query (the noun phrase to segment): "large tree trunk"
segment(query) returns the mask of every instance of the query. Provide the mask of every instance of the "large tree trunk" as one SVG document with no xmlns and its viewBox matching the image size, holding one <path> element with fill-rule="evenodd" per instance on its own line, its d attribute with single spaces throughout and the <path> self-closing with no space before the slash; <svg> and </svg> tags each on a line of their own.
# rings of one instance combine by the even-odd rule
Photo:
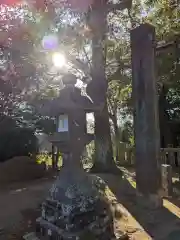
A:
<svg viewBox="0 0 180 240">
<path fill-rule="evenodd" d="M 120 134 L 119 129 L 117 124 L 117 120 L 114 124 L 115 138 L 116 144 L 115 142 L 116 146 L 116 162 L 119 162 L 120 160 Z"/>
<path fill-rule="evenodd" d="M 113 166 L 114 168 L 114 163 L 112 147 L 109 122 L 109 117 L 107 107 L 107 105 L 106 104 L 102 112 L 100 114 L 99 112 L 95 113 L 95 153 L 94 164 L 93 168 L 97 171 L 103 171 L 107 172 L 108 171 L 112 171 Z"/>
<path fill-rule="evenodd" d="M 105 68 L 106 61 L 105 56 L 105 42 L 107 26 L 107 14 L 105 8 L 106 3 L 107 5 L 107 0 L 100 1 L 94 1 L 91 13 L 89 19 L 89 26 L 92 30 L 93 34 L 92 39 L 92 80 L 87 89 L 87 92 L 93 100 L 96 105 L 103 106 L 101 110 L 95 113 L 95 154 L 94 165 L 93 169 L 97 171 L 112 171 L 110 170 L 114 163 L 113 159 L 113 155 L 111 139 L 110 130 L 109 118 L 107 104 L 107 87 L 108 85 L 106 77 Z"/>
<path fill-rule="evenodd" d="M 113 123 L 114 133 L 115 138 L 114 136 L 115 153 L 114 153 L 116 160 L 116 162 L 119 162 L 120 158 L 119 150 L 120 136 L 121 138 L 120 134 L 119 129 L 117 122 L 117 116 L 114 114 L 115 115 L 111 116 L 111 119 Z"/>
</svg>

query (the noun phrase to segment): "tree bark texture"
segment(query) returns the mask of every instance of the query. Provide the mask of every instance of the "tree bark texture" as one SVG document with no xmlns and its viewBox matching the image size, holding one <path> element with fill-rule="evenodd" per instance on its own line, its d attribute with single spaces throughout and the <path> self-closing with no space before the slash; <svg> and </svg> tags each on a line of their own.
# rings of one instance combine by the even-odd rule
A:
<svg viewBox="0 0 180 240">
<path fill-rule="evenodd" d="M 119 162 L 120 160 L 120 151 L 119 149 L 120 139 L 121 141 L 120 136 L 121 138 L 120 134 L 119 129 L 117 122 L 117 116 L 115 115 L 111 117 L 111 119 L 113 123 L 114 130 L 115 140 L 115 154 L 116 162 Z"/>
<path fill-rule="evenodd" d="M 112 147 L 110 131 L 109 122 L 109 117 L 107 108 L 107 104 L 106 104 L 102 112 L 100 114 L 99 112 L 95 113 L 95 150 L 94 167 L 96 170 L 107 171 L 111 171 L 115 163 L 114 163 Z"/>
<path fill-rule="evenodd" d="M 89 26 L 92 30 L 93 34 L 92 39 L 92 80 L 88 87 L 87 91 L 90 96 L 93 100 L 95 104 L 99 104 L 103 106 L 102 110 L 95 113 L 95 151 L 94 168 L 100 170 L 108 170 L 111 165 L 112 165 L 113 161 L 113 157 L 112 144 L 111 140 L 109 118 L 107 104 L 107 87 L 108 85 L 106 77 L 105 68 L 106 61 L 105 54 L 105 42 L 107 26 L 107 19 L 106 21 L 107 15 L 106 8 L 107 0 L 103 0 L 99 1 L 95 1 L 90 14 L 89 22 Z"/>
</svg>

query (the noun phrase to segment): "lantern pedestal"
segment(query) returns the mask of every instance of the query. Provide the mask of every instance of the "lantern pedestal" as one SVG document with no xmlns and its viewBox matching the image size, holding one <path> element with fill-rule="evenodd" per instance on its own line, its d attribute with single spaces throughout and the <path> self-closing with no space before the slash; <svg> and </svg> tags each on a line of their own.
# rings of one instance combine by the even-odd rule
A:
<svg viewBox="0 0 180 240">
<path fill-rule="evenodd" d="M 104 190 L 105 184 L 102 180 L 97 177 L 89 175 L 83 171 L 83 169 L 76 167 L 74 169 L 67 166 L 61 169 L 59 176 L 53 185 L 46 200 L 43 204 L 41 217 L 37 219 L 37 236 L 41 239 L 53 239 L 51 240 L 61 239 L 65 240 L 72 239 L 88 239 L 109 240 L 114 237 L 113 224 L 113 219 L 109 205 L 106 199 L 101 193 L 101 189 Z"/>
</svg>

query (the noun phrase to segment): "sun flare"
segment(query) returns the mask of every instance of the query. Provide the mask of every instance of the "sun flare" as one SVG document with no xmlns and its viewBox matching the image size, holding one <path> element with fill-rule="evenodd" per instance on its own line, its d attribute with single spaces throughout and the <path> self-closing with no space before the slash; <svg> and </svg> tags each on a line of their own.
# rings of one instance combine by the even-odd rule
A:
<svg viewBox="0 0 180 240">
<path fill-rule="evenodd" d="M 52 57 L 52 61 L 55 67 L 60 68 L 61 68 L 66 65 L 66 59 L 64 55 L 60 53 L 57 53 L 57 52 L 53 54 Z"/>
</svg>

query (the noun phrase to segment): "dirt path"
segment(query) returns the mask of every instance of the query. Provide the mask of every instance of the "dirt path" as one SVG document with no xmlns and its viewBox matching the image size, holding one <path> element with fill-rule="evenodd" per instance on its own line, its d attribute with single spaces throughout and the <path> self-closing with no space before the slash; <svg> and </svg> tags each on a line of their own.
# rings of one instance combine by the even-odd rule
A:
<svg viewBox="0 0 180 240">
<path fill-rule="evenodd" d="M 169 240 L 180 239 L 180 234 L 178 238 L 168 238 L 167 236 L 172 232 L 176 230 L 180 230 L 180 208 L 169 201 L 164 201 L 164 207 L 158 211 L 149 211 L 146 209 L 141 209 L 136 205 L 135 198 L 135 190 L 127 180 L 128 179 L 121 179 L 117 176 L 102 174 L 104 175 L 100 175 L 105 181 L 109 187 L 107 191 L 109 198 L 114 205 L 116 210 L 115 213 L 115 225 L 117 234 L 121 231 L 127 232 L 131 240 L 149 240 L 153 239 L 158 240 Z M 0 190 L 0 228 L 4 229 L 6 233 L 10 233 L 14 227 L 17 228 L 22 225 L 23 213 L 29 209 L 36 209 L 42 202 L 47 192 L 51 185 L 53 180 L 40 180 L 29 183 L 17 184 L 8 188 L 9 189 Z M 0 240 L 14 239 L 19 240 L 19 238 L 7 238 L 7 235 L 0 234 Z M 123 217 L 119 216 L 123 213 Z M 121 214 L 117 215 L 119 211 Z"/>
<path fill-rule="evenodd" d="M 41 203 L 45 196 L 52 182 L 52 180 L 48 181 L 49 180 L 38 180 L 40 181 L 36 181 L 26 184 L 17 184 L 13 186 L 9 187 L 11 188 L 7 190 L 1 190 L 0 193 L 0 228 L 2 228 L 4 232 L 8 232 L 13 228 L 19 225 L 22 219 L 22 212 L 27 209 L 32 209 L 37 208 L 37 206 Z M 2 235 L 0 235 L 0 240 L 2 240 L 6 238 Z"/>
<path fill-rule="evenodd" d="M 101 176 L 105 181 L 108 185 L 114 199 L 116 199 L 117 203 L 123 207 L 128 214 L 126 223 L 126 227 L 127 232 L 133 228 L 133 233 L 131 236 L 133 240 L 180 240 L 180 200 L 176 199 L 164 199 L 162 208 L 156 210 L 152 210 L 145 208 L 143 208 L 137 204 L 136 200 L 136 196 L 135 183 L 133 180 L 134 176 L 130 177 L 130 175 L 128 176 L 129 180 L 125 177 L 118 181 L 117 177 L 113 176 L 101 175 Z M 121 228 L 123 225 L 123 219 L 119 219 L 118 224 Z"/>
</svg>

